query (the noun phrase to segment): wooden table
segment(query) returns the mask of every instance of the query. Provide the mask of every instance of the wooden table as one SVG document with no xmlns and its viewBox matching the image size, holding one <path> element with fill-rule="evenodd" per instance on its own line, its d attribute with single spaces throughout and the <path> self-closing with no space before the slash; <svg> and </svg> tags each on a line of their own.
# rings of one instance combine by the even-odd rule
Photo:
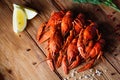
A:
<svg viewBox="0 0 120 80">
<path fill-rule="evenodd" d="M 108 7 L 103 5 L 95 6 L 97 5 L 86 4 L 82 4 L 74 3 L 70 0 L 0 0 L 0 80 L 58 80 L 63 79 L 70 76 L 72 71 L 67 75 L 64 75 L 64 74 L 61 68 L 54 72 L 51 71 L 45 61 L 46 57 L 47 50 L 45 48 L 47 43 L 39 44 L 36 39 L 36 33 L 38 28 L 41 23 L 48 20 L 52 11 L 69 10 L 73 11 L 74 12 L 82 12 L 86 14 L 89 18 L 98 23 L 106 41 L 106 44 L 104 54 L 104 61 L 100 60 L 96 63 L 93 69 L 95 70 L 97 69 L 102 71 L 102 75 L 101 76 L 97 76 L 97 75 L 93 76 L 94 80 L 120 80 L 120 12 L 117 12 L 111 8 Z M 22 32 L 16 35 L 13 31 L 12 25 L 13 3 L 14 3 L 32 8 L 38 11 L 39 14 L 33 19 L 28 21 L 28 23 L 26 29 Z M 90 74 L 89 70 L 87 70 L 87 71 L 79 73 L 78 73 L 74 76 L 77 78 L 81 76 L 86 74 Z M 81 80 L 91 80 L 89 79 L 85 79 L 85 78 Z M 118 0 L 117 4 L 119 4 L 120 2 L 119 0 Z M 68 79 L 73 80 L 73 78 Z"/>
</svg>

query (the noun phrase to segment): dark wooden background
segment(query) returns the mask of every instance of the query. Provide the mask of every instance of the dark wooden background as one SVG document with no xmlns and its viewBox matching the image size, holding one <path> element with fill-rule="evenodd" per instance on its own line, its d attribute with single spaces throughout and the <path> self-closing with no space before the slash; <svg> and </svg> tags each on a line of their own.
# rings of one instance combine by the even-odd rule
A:
<svg viewBox="0 0 120 80">
<path fill-rule="evenodd" d="M 120 78 L 120 12 L 118 12 L 109 7 L 102 5 L 97 5 L 99 6 L 88 4 L 83 4 L 73 3 L 72 0 L 0 0 L 0 80 L 58 80 L 63 79 L 66 77 L 70 76 L 70 74 L 66 75 L 65 76 L 63 72 L 60 67 L 56 72 L 51 72 L 51 71 L 46 63 L 47 62 L 41 62 L 45 60 L 47 51 L 46 52 L 45 46 L 46 48 L 46 43 L 40 44 L 37 42 L 36 37 L 36 33 L 38 28 L 41 23 L 48 20 L 50 16 L 51 12 L 55 11 L 66 10 L 70 10 L 74 12 L 74 14 L 76 14 L 80 12 L 84 13 L 87 17 L 89 19 L 91 19 L 96 22 L 99 26 L 100 31 L 102 32 L 106 41 L 106 44 L 104 50 L 104 57 L 105 61 L 103 63 L 100 59 L 94 67 L 94 69 L 98 69 L 103 71 L 104 75 L 103 75 L 99 77 L 95 76 L 94 79 L 97 80 L 119 80 Z M 14 3 L 28 7 L 32 8 L 38 11 L 39 14 L 33 19 L 28 21 L 28 23 L 26 29 L 22 32 L 18 34 L 13 33 L 12 24 L 13 4 Z M 77 77 L 81 76 L 81 75 L 89 73 L 88 69 L 87 71 L 80 73 L 75 77 Z M 120 8 L 120 2 L 119 0 L 115 0 L 115 2 Z M 72 78 L 69 80 L 73 80 Z"/>
</svg>

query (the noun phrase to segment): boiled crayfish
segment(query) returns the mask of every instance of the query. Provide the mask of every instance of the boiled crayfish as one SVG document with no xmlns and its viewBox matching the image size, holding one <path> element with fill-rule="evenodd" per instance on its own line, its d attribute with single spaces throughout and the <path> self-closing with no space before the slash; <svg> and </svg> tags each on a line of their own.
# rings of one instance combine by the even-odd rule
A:
<svg viewBox="0 0 120 80">
<path fill-rule="evenodd" d="M 103 53 L 103 48 L 106 40 L 102 39 L 102 36 L 98 29 L 98 25 L 94 22 L 91 20 L 86 20 L 85 15 L 81 13 L 78 14 L 74 19 L 73 14 L 71 11 L 64 12 L 66 11 L 61 11 L 59 12 L 54 12 L 52 13 L 50 19 L 49 18 L 48 22 L 42 23 L 39 28 L 37 34 L 37 39 L 39 43 L 41 43 L 47 40 L 48 40 L 48 48 L 47 59 L 46 59 L 49 66 L 52 71 L 53 71 L 62 66 L 63 70 L 64 70 L 65 74 L 68 74 L 69 70 L 70 70 L 78 66 L 82 63 L 84 62 L 88 62 L 88 63 L 79 69 L 78 68 L 78 72 L 80 72 L 88 69 L 91 68 L 95 61 L 101 57 Z"/>
</svg>

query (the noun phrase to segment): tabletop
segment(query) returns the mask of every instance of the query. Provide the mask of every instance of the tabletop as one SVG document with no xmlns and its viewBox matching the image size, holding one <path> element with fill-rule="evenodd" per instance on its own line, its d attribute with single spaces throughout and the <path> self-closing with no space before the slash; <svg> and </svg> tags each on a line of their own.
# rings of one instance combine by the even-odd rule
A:
<svg viewBox="0 0 120 80">
<path fill-rule="evenodd" d="M 71 80 L 120 80 L 120 29 L 120 12 L 118 12 L 111 8 L 104 5 L 103 5 L 81 4 L 73 2 L 72 0 L 0 0 L 0 80 L 64 80 L 62 79 Z M 37 31 L 40 24 L 46 21 L 50 18 L 50 14 L 54 11 L 59 11 L 62 10 L 69 10 L 75 12 L 83 12 L 87 16 L 94 21 L 101 27 L 101 31 L 103 32 L 106 42 L 105 49 L 104 48 L 103 62 L 102 60 L 98 60 L 92 69 L 94 71 L 88 70 L 78 73 L 75 70 L 81 67 L 74 68 L 76 69 L 70 71 L 68 75 L 64 74 L 61 68 L 57 69 L 57 71 L 51 71 L 48 66 L 45 60 L 46 60 L 46 56 L 47 52 L 46 47 L 47 42 L 40 44 L 37 42 L 36 37 Z M 22 32 L 16 35 L 13 31 L 12 19 L 13 11 L 13 3 L 32 8 L 36 10 L 37 10 L 38 14 L 36 17 L 31 20 L 28 20 L 26 29 Z M 95 74 L 97 70 L 101 71 L 103 75 L 97 75 Z M 118 8 L 120 4 L 120 0 L 116 0 L 115 2 L 118 6 Z M 84 76 L 88 76 L 89 75 L 93 76 L 89 78 Z M 75 72 L 74 75 L 73 76 L 73 72 Z"/>
</svg>

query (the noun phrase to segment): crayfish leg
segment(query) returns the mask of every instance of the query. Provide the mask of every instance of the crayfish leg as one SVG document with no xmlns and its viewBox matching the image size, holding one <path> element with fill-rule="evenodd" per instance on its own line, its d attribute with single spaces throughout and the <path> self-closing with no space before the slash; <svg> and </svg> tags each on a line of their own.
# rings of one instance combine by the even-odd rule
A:
<svg viewBox="0 0 120 80">
<path fill-rule="evenodd" d="M 37 36 L 36 37 L 38 41 L 39 41 L 39 40 L 41 37 L 45 27 L 46 27 L 46 23 L 42 23 L 38 29 Z"/>
<path fill-rule="evenodd" d="M 79 69 L 78 68 L 78 72 L 81 72 L 91 68 L 95 61 L 95 59 L 93 59 L 88 62 L 90 63 L 88 63 Z"/>
<path fill-rule="evenodd" d="M 51 34 L 50 30 L 48 31 L 47 31 L 43 34 L 39 40 L 39 43 L 43 43 L 44 42 L 50 38 L 50 34 Z"/>
<path fill-rule="evenodd" d="M 102 55 L 104 53 L 101 51 L 100 51 L 97 57 L 98 60 Z"/>
<path fill-rule="evenodd" d="M 58 54 L 60 54 L 58 58 L 57 57 L 57 62 L 55 64 L 57 69 L 58 68 L 60 67 L 62 62 L 63 56 L 62 52 L 60 50 L 60 53 Z"/>
<path fill-rule="evenodd" d="M 77 43 L 77 47 L 79 52 L 81 56 L 85 59 L 86 55 L 85 50 L 85 45 L 83 43 L 83 35 L 84 29 L 82 29 L 79 34 L 79 37 Z"/>
<path fill-rule="evenodd" d="M 77 17 L 74 21 L 73 26 L 75 30 L 76 34 L 79 34 L 82 28 L 83 30 L 85 22 L 85 17 L 81 12 L 80 15 L 79 13 Z"/>
</svg>

